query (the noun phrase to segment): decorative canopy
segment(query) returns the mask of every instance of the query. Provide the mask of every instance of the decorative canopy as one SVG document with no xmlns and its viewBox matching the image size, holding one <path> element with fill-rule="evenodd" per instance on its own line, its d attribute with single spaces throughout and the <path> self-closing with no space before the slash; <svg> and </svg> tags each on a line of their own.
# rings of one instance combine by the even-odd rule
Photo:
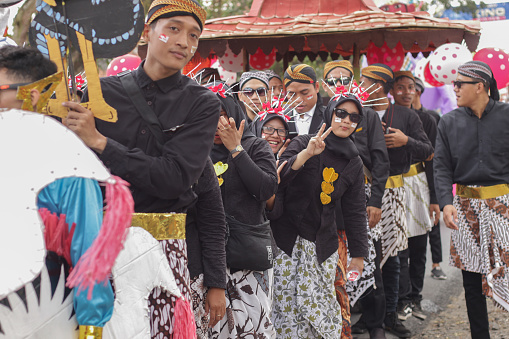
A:
<svg viewBox="0 0 509 339">
<path fill-rule="evenodd" d="M 259 47 L 267 55 L 275 48 L 280 56 L 289 53 L 334 53 L 346 56 L 365 51 L 371 41 L 380 48 L 386 41 L 388 47 L 393 48 L 400 42 L 405 50 L 411 52 L 430 51 L 445 43 L 452 42 L 460 43 L 464 40 L 471 51 L 475 50 L 479 41 L 481 28 L 479 21 L 456 21 L 431 17 L 427 12 L 403 13 L 391 13 L 380 10 L 372 0 L 254 0 L 250 12 L 246 15 L 212 19 L 207 21 L 200 40 L 199 51 L 200 55 L 208 55 L 214 53 L 221 57 L 225 53 L 227 42 L 234 54 L 239 54 L 243 48 L 250 54 L 254 54 Z"/>
</svg>

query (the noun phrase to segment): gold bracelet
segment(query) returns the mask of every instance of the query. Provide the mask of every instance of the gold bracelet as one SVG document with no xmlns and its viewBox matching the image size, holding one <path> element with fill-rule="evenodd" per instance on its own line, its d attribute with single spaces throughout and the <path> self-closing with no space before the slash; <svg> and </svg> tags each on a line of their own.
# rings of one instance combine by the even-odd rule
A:
<svg viewBox="0 0 509 339">
<path fill-rule="evenodd" d="M 102 339 L 102 335 L 103 327 L 80 325 L 79 328 L 79 339 Z"/>
</svg>

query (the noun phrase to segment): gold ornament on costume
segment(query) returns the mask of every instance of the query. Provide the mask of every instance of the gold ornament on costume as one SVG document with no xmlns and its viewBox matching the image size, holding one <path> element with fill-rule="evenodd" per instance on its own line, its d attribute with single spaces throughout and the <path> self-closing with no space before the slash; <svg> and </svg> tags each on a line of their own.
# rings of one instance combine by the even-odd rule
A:
<svg viewBox="0 0 509 339">
<path fill-rule="evenodd" d="M 223 174 L 227 171 L 228 167 L 228 164 L 224 164 L 220 161 L 215 164 L 214 163 L 214 168 L 216 175 L 218 178 L 219 186 L 221 186 L 223 184 L 224 180 L 222 177 L 222 173 Z"/>
<path fill-rule="evenodd" d="M 38 81 L 19 87 L 17 91 L 16 99 L 23 100 L 21 109 L 28 111 L 34 111 L 32 103 L 31 92 L 34 88 L 40 92 L 40 97 L 37 103 L 36 108 L 36 112 L 42 113 L 43 109 L 47 104 L 51 96 L 54 92 L 56 88 L 62 81 L 63 76 L 63 72 L 58 72 Z"/>
<path fill-rule="evenodd" d="M 321 185 L 322 192 L 320 194 L 320 199 L 323 205 L 327 205 L 331 202 L 331 198 L 330 195 L 334 190 L 333 182 L 337 180 L 339 176 L 339 174 L 335 172 L 334 168 L 331 168 L 325 167 L 322 174 L 323 176 L 323 181 Z"/>
</svg>

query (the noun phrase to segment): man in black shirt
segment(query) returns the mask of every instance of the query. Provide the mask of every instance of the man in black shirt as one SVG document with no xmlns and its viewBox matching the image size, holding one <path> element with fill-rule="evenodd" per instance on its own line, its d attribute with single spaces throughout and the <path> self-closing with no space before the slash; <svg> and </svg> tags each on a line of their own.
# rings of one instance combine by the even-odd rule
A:
<svg viewBox="0 0 509 339">
<path fill-rule="evenodd" d="M 489 338 L 489 324 L 485 295 L 492 297 L 496 304 L 509 311 L 509 284 L 506 271 L 509 265 L 509 214 L 509 132 L 509 105 L 498 101 L 499 97 L 496 81 L 489 66 L 481 61 L 473 61 L 460 65 L 454 87 L 459 108 L 443 116 L 439 124 L 434 162 L 435 182 L 439 204 L 443 209 L 443 218 L 447 227 L 452 228 L 450 264 L 462 270 L 464 290 L 472 338 Z M 452 183 L 457 183 L 455 198 L 452 193 Z"/>
<path fill-rule="evenodd" d="M 439 265 L 442 261 L 442 249 L 439 218 L 435 218 L 434 224 L 428 235 L 431 252 L 432 264 L 432 269 L 431 271 L 433 279 L 444 280 L 448 278 Z M 421 96 L 424 92 L 425 88 L 424 84 L 421 79 L 415 77 L 415 88 L 416 94 L 413 101 L 412 108 L 420 115 L 426 113 L 432 116 L 435 119 L 437 127 L 441 117 L 439 113 L 433 110 L 429 110 L 424 107 L 421 102 Z M 435 192 L 434 180 L 428 180 L 428 184 L 431 192 Z M 436 200 L 436 193 L 433 193 L 435 197 L 431 196 L 431 200 L 438 206 L 438 200 Z M 435 145 L 436 134 L 435 137 L 429 140 Z"/>
<path fill-rule="evenodd" d="M 440 214 L 434 190 L 427 182 L 433 182 L 433 175 L 432 159 L 413 159 L 410 171 L 403 174 L 406 193 L 406 215 L 408 231 L 408 249 L 399 252 L 401 266 L 399 299 L 398 304 L 399 311 L 398 315 L 402 321 L 413 315 L 423 320 L 427 317 L 423 312 L 420 305 L 422 298 L 421 294 L 424 282 L 426 258 L 427 235 L 433 225 L 431 218 L 438 222 Z M 396 105 L 412 109 L 416 90 L 416 83 L 413 74 L 409 71 L 397 71 L 395 75 L 395 80 L 391 94 L 394 98 Z M 432 116 L 424 112 L 415 111 L 422 123 L 425 133 L 433 146 L 436 138 L 436 123 Z"/>
<path fill-rule="evenodd" d="M 212 146 L 220 111 L 220 104 L 214 93 L 181 74 L 181 70 L 195 53 L 206 16 L 205 10 L 194 0 L 158 0 L 153 2 L 148 12 L 144 35 L 148 45 L 147 56 L 138 69 L 130 74 L 117 77 L 101 78 L 104 99 L 118 111 L 118 121 L 114 123 L 95 121 L 91 112 L 72 102 L 64 103 L 70 110 L 66 124 L 92 149 L 96 152 L 112 173 L 121 177 L 130 183 L 139 225 L 145 226 L 146 219 L 158 217 L 180 229 L 185 227 L 185 212 L 194 203 L 196 196 L 191 187 L 200 178 Z M 160 239 L 171 264 L 178 286 L 186 291 L 185 296 L 189 298 L 189 275 L 186 265 L 185 240 L 168 234 Z M 166 294 L 155 288 L 149 299 L 149 308 L 151 312 L 152 336 L 163 334 L 169 336 L 173 331 L 173 314 L 160 301 Z M 224 286 L 209 286 L 208 298 L 212 314 L 220 319 L 224 314 Z M 141 100 L 141 110 L 145 115 L 143 119 L 135 104 L 136 96 Z M 129 78 L 134 81 L 134 88 L 126 89 L 124 82 Z M 84 101 L 89 99 L 85 92 Z"/>
<path fill-rule="evenodd" d="M 364 88 L 369 88 L 370 96 L 368 100 L 372 103 L 376 103 L 375 107 L 385 129 L 385 139 L 390 161 L 390 176 L 387 181 L 386 188 L 382 202 L 382 219 L 375 229 L 380 234 L 382 251 L 381 256 L 381 262 L 386 303 L 386 312 L 385 323 L 386 329 L 401 337 L 408 337 L 412 334 L 399 320 L 396 313 L 399 287 L 400 262 L 397 254 L 408 247 L 405 211 L 405 195 L 402 174 L 408 172 L 413 158 L 423 159 L 428 157 L 433 153 L 433 149 L 422 128 L 421 123 L 415 112 L 407 108 L 390 104 L 387 96 L 394 80 L 394 74 L 390 67 L 382 64 L 374 64 L 362 69 L 361 81 Z"/>
</svg>

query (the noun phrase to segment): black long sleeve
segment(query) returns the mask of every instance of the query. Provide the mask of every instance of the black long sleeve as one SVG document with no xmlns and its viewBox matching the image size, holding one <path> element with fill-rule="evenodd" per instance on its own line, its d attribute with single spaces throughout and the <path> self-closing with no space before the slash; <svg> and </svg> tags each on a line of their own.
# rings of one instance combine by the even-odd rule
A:
<svg viewBox="0 0 509 339">
<path fill-rule="evenodd" d="M 423 125 L 423 128 L 425 132 L 433 147 L 435 147 L 436 140 L 437 134 L 437 126 L 435 118 L 430 114 L 426 112 L 422 111 L 416 111 Z M 436 197 L 435 187 L 434 183 L 433 166 L 433 159 L 428 161 L 424 161 L 425 167 L 425 171 L 428 183 L 430 194 L 430 204 L 438 204 L 438 201 Z"/>
</svg>

